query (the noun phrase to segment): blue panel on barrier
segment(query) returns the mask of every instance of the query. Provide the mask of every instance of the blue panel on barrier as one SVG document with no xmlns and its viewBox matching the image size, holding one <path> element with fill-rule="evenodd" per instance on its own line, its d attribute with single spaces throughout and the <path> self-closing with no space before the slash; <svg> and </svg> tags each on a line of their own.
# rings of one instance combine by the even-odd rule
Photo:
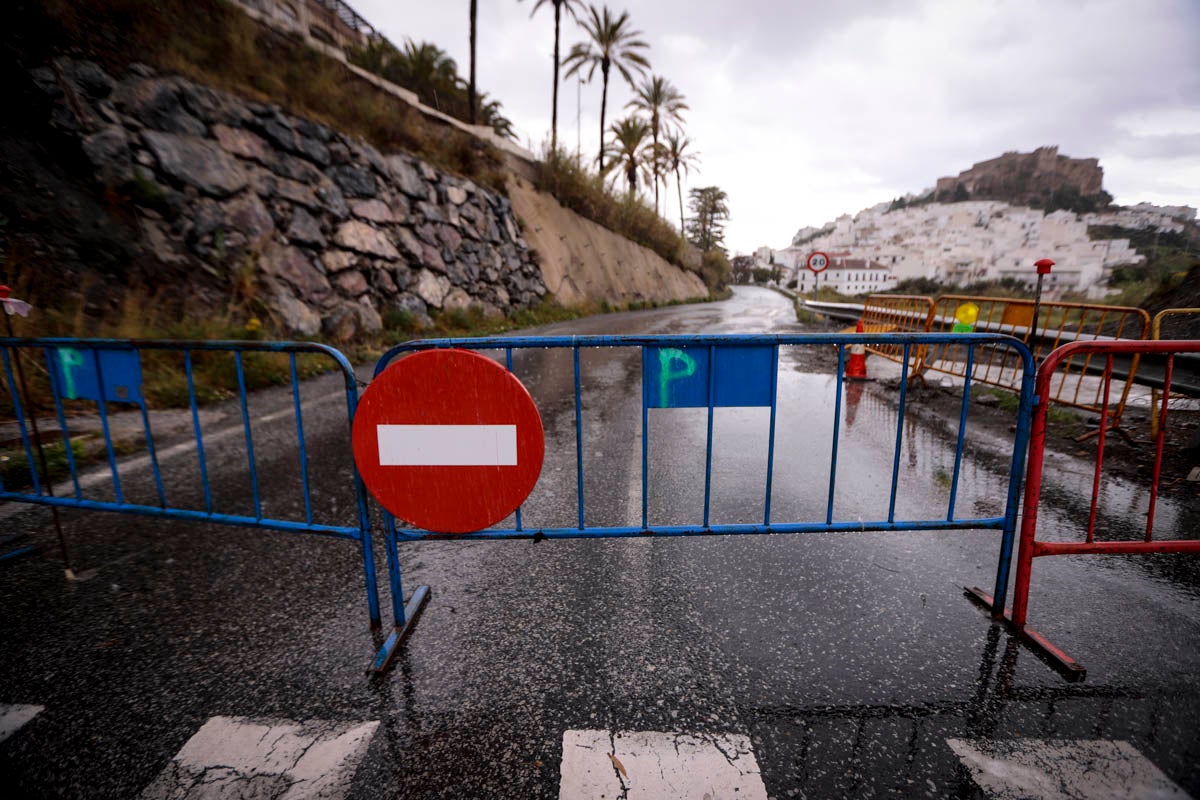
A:
<svg viewBox="0 0 1200 800">
<path fill-rule="evenodd" d="M 649 408 L 671 408 L 704 407 L 709 406 L 710 350 L 709 346 L 683 346 L 678 348 L 644 347 L 643 376 L 647 388 L 646 401 Z M 715 364 L 712 371 L 713 391 L 713 406 L 771 406 L 772 375 L 774 369 L 773 346 L 728 347 L 714 346 L 712 351 Z"/>
<path fill-rule="evenodd" d="M 102 349 L 86 350 L 67 347 L 57 347 L 54 351 L 59 383 L 64 399 L 85 399 L 99 402 L 101 398 L 96 363 L 98 359 L 104 386 L 104 401 L 115 402 L 142 403 L 142 375 L 138 353 L 131 350 L 110 350 Z"/>
</svg>

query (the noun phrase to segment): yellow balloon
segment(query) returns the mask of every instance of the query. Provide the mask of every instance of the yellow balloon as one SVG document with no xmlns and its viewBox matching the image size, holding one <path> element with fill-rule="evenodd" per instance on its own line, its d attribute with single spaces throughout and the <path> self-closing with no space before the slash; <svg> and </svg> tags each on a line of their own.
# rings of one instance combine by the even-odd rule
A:
<svg viewBox="0 0 1200 800">
<path fill-rule="evenodd" d="M 955 318 L 957 322 L 966 325 L 973 326 L 978 318 L 979 312 L 979 308 L 974 302 L 967 302 L 958 306 L 955 313 Z"/>
</svg>

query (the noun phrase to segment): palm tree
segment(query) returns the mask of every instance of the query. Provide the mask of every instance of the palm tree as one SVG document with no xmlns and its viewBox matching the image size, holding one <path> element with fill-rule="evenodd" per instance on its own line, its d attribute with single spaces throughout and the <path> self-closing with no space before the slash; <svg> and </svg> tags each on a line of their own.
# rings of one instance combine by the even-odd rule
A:
<svg viewBox="0 0 1200 800">
<path fill-rule="evenodd" d="M 559 52 L 561 15 L 564 10 L 578 23 L 577 8 L 583 8 L 583 0 L 536 0 L 531 16 L 541 7 L 548 3 L 553 5 L 555 25 L 554 38 L 553 69 L 552 120 L 552 133 L 551 152 L 557 152 L 557 110 L 559 82 L 559 69 L 560 61 Z"/>
<path fill-rule="evenodd" d="M 681 219 L 681 233 L 684 229 L 684 214 L 682 196 L 682 188 L 681 173 L 688 173 L 691 167 L 698 163 L 698 155 L 688 149 L 691 143 L 680 131 L 671 131 L 665 138 L 666 159 L 668 167 L 676 175 Z"/>
<path fill-rule="evenodd" d="M 387 64 L 383 77 L 412 90 L 426 103 L 440 109 L 439 90 L 443 96 L 452 96 L 459 85 L 456 62 L 435 45 L 427 42 L 417 44 L 409 38 L 399 53 Z"/>
<path fill-rule="evenodd" d="M 646 159 L 650 155 L 644 146 L 649 130 L 647 123 L 636 117 L 630 117 L 614 123 L 610 129 L 614 138 L 605 150 L 614 158 L 610 165 L 610 170 L 620 168 L 623 172 L 629 187 L 629 198 L 632 199 L 636 191 L 638 172 L 647 173 Z"/>
<path fill-rule="evenodd" d="M 468 96 L 469 112 L 469 121 L 472 125 L 476 124 L 476 38 L 477 27 L 476 23 L 477 13 L 477 0 L 470 0 L 469 10 L 470 20 L 470 31 L 469 35 L 470 45 L 470 62 Z"/>
<path fill-rule="evenodd" d="M 501 113 L 501 104 L 500 100 L 488 99 L 488 92 L 481 92 L 479 98 L 479 119 L 481 124 L 492 128 L 499 135 L 514 142 L 518 139 L 513 127 L 513 123 Z"/>
<path fill-rule="evenodd" d="M 668 81 L 660 76 L 653 76 L 642 81 L 641 86 L 637 88 L 635 97 L 627 103 L 626 108 L 632 107 L 648 115 L 653 142 L 657 148 L 661 132 L 667 123 L 679 124 L 683 122 L 681 112 L 688 109 L 682 94 Z M 658 180 L 656 176 L 654 184 L 655 208 L 657 213 L 659 206 Z"/>
<path fill-rule="evenodd" d="M 650 142 L 645 149 L 645 159 L 648 165 L 648 170 L 655 187 L 655 210 L 658 214 L 658 195 L 657 191 L 659 181 L 663 183 L 664 189 L 670 168 L 669 161 L 669 154 L 666 146 L 662 143 Z"/>
<path fill-rule="evenodd" d="M 589 81 L 598 67 L 602 72 L 603 84 L 600 123 L 600 145 L 598 161 L 602 173 L 604 164 L 604 139 L 607 92 L 610 69 L 614 66 L 632 87 L 633 79 L 632 69 L 642 73 L 649 68 L 649 63 L 640 50 L 648 48 L 647 44 L 636 37 L 643 35 L 629 28 L 629 14 L 625 10 L 616 18 L 606 6 L 601 13 L 593 4 L 589 9 L 589 16 L 581 23 L 592 41 L 574 45 L 564 63 L 569 66 L 566 78 L 587 69 Z"/>
</svg>

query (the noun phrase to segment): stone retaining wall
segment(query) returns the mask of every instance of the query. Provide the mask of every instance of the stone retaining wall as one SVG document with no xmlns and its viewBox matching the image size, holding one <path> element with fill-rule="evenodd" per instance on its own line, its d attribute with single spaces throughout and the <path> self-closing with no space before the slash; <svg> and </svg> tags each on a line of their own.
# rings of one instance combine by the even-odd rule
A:
<svg viewBox="0 0 1200 800">
<path fill-rule="evenodd" d="M 51 125 L 78 138 L 100 184 L 132 199 L 145 242 L 161 263 L 191 265 L 224 282 L 256 281 L 265 289 L 264 299 L 290 334 L 312 335 L 322 330 L 337 340 L 381 329 L 381 315 L 394 310 L 425 320 L 431 311 L 463 309 L 475 304 L 493 316 L 535 304 L 547 293 L 542 274 L 520 230 L 509 200 L 468 180 L 443 173 L 408 155 L 384 154 L 369 145 L 316 122 L 291 116 L 275 105 L 254 103 L 137 65 L 115 79 L 91 62 L 62 60 L 34 72 L 36 83 L 53 100 Z"/>
</svg>

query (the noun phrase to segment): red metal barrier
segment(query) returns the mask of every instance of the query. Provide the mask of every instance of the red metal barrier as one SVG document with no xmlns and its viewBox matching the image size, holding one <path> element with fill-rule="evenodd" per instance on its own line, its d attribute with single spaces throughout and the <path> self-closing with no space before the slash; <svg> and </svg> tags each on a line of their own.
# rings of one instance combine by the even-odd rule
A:
<svg viewBox="0 0 1200 800">
<path fill-rule="evenodd" d="M 1169 399 L 1175 355 L 1185 353 L 1200 353 L 1200 341 L 1105 341 L 1075 342 L 1052 351 L 1041 364 L 1036 381 L 1035 396 L 1040 399 L 1035 407 L 1029 450 L 1023 512 L 1013 606 L 1010 620 L 1016 630 L 1071 677 L 1082 677 L 1085 671 L 1079 664 L 1026 625 L 1033 558 L 1055 555 L 1166 553 L 1171 552 L 1200 552 L 1200 538 L 1156 540 L 1154 536 L 1154 518 L 1162 470 L 1168 408 L 1165 401 L 1159 410 L 1158 432 L 1153 442 L 1155 454 L 1149 490 L 1149 506 L 1145 531 L 1138 533 L 1140 539 L 1095 541 L 1097 505 L 1102 474 L 1114 356 L 1157 356 L 1165 359 L 1163 397 Z M 1059 366 L 1077 355 L 1099 355 L 1105 359 L 1099 437 L 1089 516 L 1083 542 L 1040 541 L 1036 539 L 1045 447 L 1048 404 L 1044 399 L 1051 396 L 1051 380 Z"/>
</svg>

